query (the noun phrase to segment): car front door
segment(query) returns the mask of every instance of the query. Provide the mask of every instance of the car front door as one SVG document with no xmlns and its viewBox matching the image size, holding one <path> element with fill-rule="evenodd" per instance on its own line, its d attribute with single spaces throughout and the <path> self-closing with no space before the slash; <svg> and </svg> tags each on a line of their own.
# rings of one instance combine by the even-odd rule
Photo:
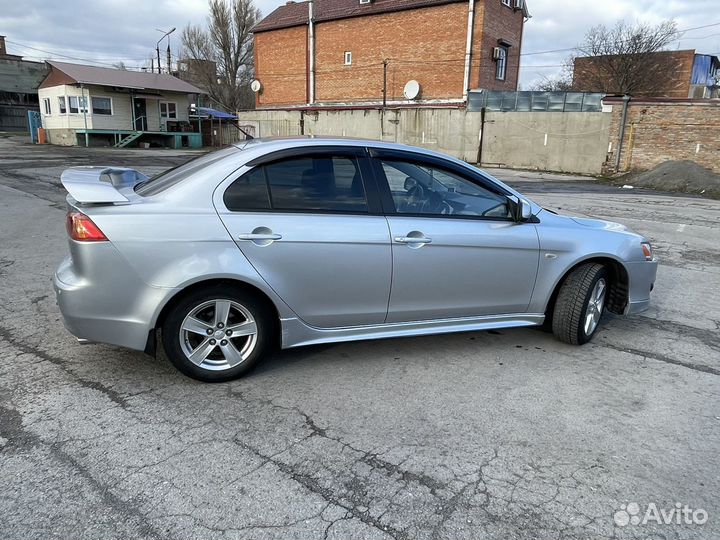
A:
<svg viewBox="0 0 720 540">
<path fill-rule="evenodd" d="M 399 322 L 521 313 L 528 309 L 538 269 L 539 240 L 533 223 L 518 223 L 511 218 L 506 195 L 501 187 L 477 174 L 466 173 L 455 164 L 434 158 L 423 158 L 422 154 L 374 151 L 374 169 L 384 200 L 392 241 L 393 276 L 387 322 Z"/>
<path fill-rule="evenodd" d="M 359 150 L 340 147 L 323 149 L 301 149 L 294 155 L 271 156 L 241 174 L 225 190 L 221 201 L 215 200 L 221 218 L 237 245 L 262 277 L 302 320 L 315 327 L 330 328 L 381 323 L 385 320 L 390 289 L 392 260 L 389 233 L 375 189 L 365 189 L 371 174 L 368 156 Z"/>
</svg>

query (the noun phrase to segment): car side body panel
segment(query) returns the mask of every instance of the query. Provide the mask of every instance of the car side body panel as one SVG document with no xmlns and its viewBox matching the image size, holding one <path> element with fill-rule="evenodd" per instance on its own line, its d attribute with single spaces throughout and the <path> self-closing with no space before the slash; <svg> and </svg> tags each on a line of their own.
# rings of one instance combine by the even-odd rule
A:
<svg viewBox="0 0 720 540">
<path fill-rule="evenodd" d="M 407 282 L 396 282 L 403 317 L 386 316 L 393 270 L 390 219 L 402 229 L 414 228 L 397 216 L 312 216 L 305 232 L 291 225 L 303 215 L 272 213 L 273 227 L 282 227 L 283 238 L 274 246 L 251 246 L 234 238 L 236 231 L 250 227 L 257 216 L 235 213 L 232 217 L 220 203 L 223 189 L 246 164 L 272 152 L 309 147 L 336 146 L 384 148 L 435 156 L 477 175 L 477 169 L 461 161 L 433 152 L 391 143 L 344 139 L 297 139 L 253 141 L 223 151 L 217 159 L 206 156 L 191 176 L 156 195 L 143 197 L 128 188 L 122 192 L 128 203 L 104 204 L 81 204 L 69 197 L 68 204 L 91 217 L 111 242 L 70 242 L 71 255 L 61 263 L 53 279 L 65 325 L 76 337 L 143 350 L 165 305 L 189 286 L 209 279 L 234 279 L 259 289 L 274 304 L 281 322 L 283 348 L 316 343 L 542 324 L 550 297 L 569 269 L 582 261 L 598 257 L 609 258 L 623 265 L 629 276 L 628 314 L 646 308 L 658 263 L 644 260 L 640 244 L 643 239 L 616 224 L 557 216 L 532 203 L 533 223 L 503 223 L 497 232 L 505 234 L 512 252 L 509 261 L 498 266 L 482 260 L 499 258 L 506 250 L 488 236 L 492 231 L 492 221 L 482 228 L 477 239 L 449 240 L 454 220 L 449 220 L 445 232 L 437 230 L 438 243 L 418 249 L 418 256 L 429 246 L 442 253 L 454 242 L 461 248 L 448 276 L 441 256 L 424 270 L 441 275 L 440 282 L 459 279 L 467 290 L 491 281 L 491 296 L 479 301 L 462 299 L 453 289 L 453 308 L 442 309 L 442 288 L 433 292 L 428 306 L 413 305 L 412 294 L 419 284 L 408 252 L 396 261 L 408 274 Z M 357 252 L 338 248 L 348 236 Z M 488 175 L 483 175 L 514 195 L 523 196 Z M 474 251 L 480 253 L 479 267 L 474 264 Z M 271 258 L 267 247 L 280 247 Z M 317 245 L 310 252 L 308 238 Z M 304 285 L 297 290 L 289 288 L 295 283 Z M 294 261 L 308 255 L 302 265 Z"/>
</svg>

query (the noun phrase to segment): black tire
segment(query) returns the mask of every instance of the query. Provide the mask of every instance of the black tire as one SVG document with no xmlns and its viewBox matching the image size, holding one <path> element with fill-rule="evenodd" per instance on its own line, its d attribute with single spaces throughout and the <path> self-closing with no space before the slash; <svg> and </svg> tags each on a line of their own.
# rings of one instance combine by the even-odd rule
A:
<svg viewBox="0 0 720 540">
<path fill-rule="evenodd" d="M 575 345 L 581 345 L 590 341 L 599 327 L 597 323 L 588 333 L 586 329 L 586 318 L 588 314 L 588 308 L 593 291 L 600 280 L 604 280 L 605 292 L 602 305 L 599 311 L 601 316 L 605 306 L 604 298 L 607 298 L 608 274 L 604 266 L 596 263 L 588 263 L 580 266 L 571 272 L 562 284 L 559 290 L 552 315 L 552 329 L 555 336 L 561 341 Z"/>
<path fill-rule="evenodd" d="M 257 366 L 274 343 L 276 325 L 274 312 L 267 301 L 251 291 L 230 285 L 216 285 L 194 291 L 185 296 L 171 308 L 162 326 L 162 340 L 165 351 L 172 364 L 185 375 L 204 382 L 223 382 L 238 378 L 248 373 Z M 209 304 L 207 313 L 214 313 L 213 301 L 230 301 L 232 308 L 229 317 L 233 317 L 242 324 L 252 321 L 257 326 L 254 341 L 252 336 L 230 337 L 217 337 L 216 346 L 209 341 L 216 335 L 206 336 L 201 334 L 182 331 L 182 325 L 186 318 L 202 305 Z M 201 365 L 192 362 L 186 351 L 192 347 L 190 340 L 194 340 L 199 348 L 204 343 L 207 348 L 213 348 Z M 247 356 L 236 365 L 230 366 L 228 361 L 220 347 L 221 342 L 227 347 L 236 351 L 248 346 Z M 203 321 L 216 332 L 222 332 L 213 325 L 214 315 Z M 239 308 L 244 309 L 251 317 L 243 321 Z M 226 318 L 227 329 L 231 327 L 231 318 Z M 215 361 L 217 365 L 206 363 Z"/>
</svg>

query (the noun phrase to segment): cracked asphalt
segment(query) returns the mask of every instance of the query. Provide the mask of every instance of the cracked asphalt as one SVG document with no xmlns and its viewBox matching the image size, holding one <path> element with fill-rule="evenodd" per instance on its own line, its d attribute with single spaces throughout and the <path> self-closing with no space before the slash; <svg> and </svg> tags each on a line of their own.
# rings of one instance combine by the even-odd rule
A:
<svg viewBox="0 0 720 540">
<path fill-rule="evenodd" d="M 58 179 L 64 167 L 81 164 L 121 164 L 153 174 L 189 158 L 189 152 L 37 147 L 7 136 L 0 139 L 0 539 L 51 538 L 393 538 L 397 539 L 714 538 L 720 537 L 720 246 L 720 201 L 611 187 L 582 178 L 512 171 L 492 171 L 548 208 L 623 222 L 652 239 L 661 262 L 651 311 L 628 319 L 608 316 L 593 343 L 580 348 L 565 345 L 539 330 L 521 329 L 317 346 L 280 352 L 245 379 L 218 385 L 200 384 L 177 373 L 165 359 L 104 345 L 80 345 L 62 328 L 51 285 L 51 274 L 66 252 L 64 193 Z M 670 510 L 678 503 L 708 512 L 706 524 L 616 524 L 612 516 L 630 503 Z"/>
</svg>

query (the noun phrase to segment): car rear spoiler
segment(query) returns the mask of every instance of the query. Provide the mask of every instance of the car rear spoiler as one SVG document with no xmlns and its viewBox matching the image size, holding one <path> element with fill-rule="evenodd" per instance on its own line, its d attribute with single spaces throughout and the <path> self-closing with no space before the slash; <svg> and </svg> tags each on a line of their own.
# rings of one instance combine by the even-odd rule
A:
<svg viewBox="0 0 720 540">
<path fill-rule="evenodd" d="M 134 169 L 118 167 L 88 166 L 67 168 L 61 175 L 61 182 L 72 198 L 81 203 L 126 203 L 130 200 L 126 195 L 135 185 L 148 179 L 147 177 Z"/>
</svg>

